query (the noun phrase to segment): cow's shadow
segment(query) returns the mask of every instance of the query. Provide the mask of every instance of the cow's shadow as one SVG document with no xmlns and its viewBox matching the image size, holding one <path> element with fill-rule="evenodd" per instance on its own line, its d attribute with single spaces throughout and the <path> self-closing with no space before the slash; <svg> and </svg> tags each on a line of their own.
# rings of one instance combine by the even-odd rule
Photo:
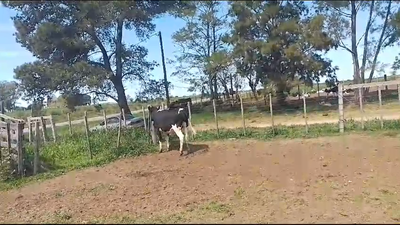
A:
<svg viewBox="0 0 400 225">
<path fill-rule="evenodd" d="M 194 144 L 189 142 L 188 144 L 189 148 L 188 150 L 186 143 L 183 144 L 184 157 L 186 155 L 192 155 L 204 153 L 209 151 L 209 146 L 205 144 Z M 170 139 L 170 144 L 169 151 L 179 151 L 179 139 Z"/>
</svg>

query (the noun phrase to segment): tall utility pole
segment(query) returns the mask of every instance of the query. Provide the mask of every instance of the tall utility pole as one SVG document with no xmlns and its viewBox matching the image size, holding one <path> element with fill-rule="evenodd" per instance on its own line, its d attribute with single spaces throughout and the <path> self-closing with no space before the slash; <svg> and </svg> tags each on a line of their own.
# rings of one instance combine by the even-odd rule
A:
<svg viewBox="0 0 400 225">
<path fill-rule="evenodd" d="M 167 107 L 169 107 L 170 103 L 169 90 L 167 76 L 166 68 L 165 63 L 164 53 L 163 44 L 162 38 L 161 31 L 159 31 L 159 38 L 161 51 L 162 61 L 164 77 L 164 82 L 166 94 Z"/>
</svg>

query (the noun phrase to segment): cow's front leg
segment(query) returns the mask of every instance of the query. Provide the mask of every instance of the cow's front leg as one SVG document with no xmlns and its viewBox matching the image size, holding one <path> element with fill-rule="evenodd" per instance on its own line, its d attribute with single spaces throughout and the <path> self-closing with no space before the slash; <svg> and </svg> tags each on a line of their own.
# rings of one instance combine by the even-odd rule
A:
<svg viewBox="0 0 400 225">
<path fill-rule="evenodd" d="M 177 126 L 176 125 L 172 125 L 172 128 L 178 137 L 180 141 L 180 146 L 179 150 L 180 152 L 180 156 L 184 155 L 183 154 L 183 146 L 184 136 L 181 130 L 177 128 Z"/>
<path fill-rule="evenodd" d="M 159 153 L 162 153 L 162 143 L 163 142 L 159 141 Z"/>
</svg>

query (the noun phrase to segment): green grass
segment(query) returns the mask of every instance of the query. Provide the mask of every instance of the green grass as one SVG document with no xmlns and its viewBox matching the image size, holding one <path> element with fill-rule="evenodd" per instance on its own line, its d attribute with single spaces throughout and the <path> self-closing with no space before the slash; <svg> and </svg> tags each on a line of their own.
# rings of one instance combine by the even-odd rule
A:
<svg viewBox="0 0 400 225">
<path fill-rule="evenodd" d="M 99 217 L 91 219 L 86 223 L 93 224 L 170 224 L 189 223 L 195 221 L 204 221 L 204 217 L 211 218 L 215 220 L 220 221 L 232 215 L 234 210 L 230 205 L 214 201 L 204 203 L 197 206 L 192 206 L 187 209 L 180 212 L 169 214 L 163 214 L 154 216 L 144 215 L 127 215 L 123 214 L 103 217 Z M 50 218 L 44 223 L 66 224 L 70 224 L 81 223 L 83 221 L 75 220 L 70 213 L 63 211 L 58 211 L 55 213 L 48 217 Z"/>
<path fill-rule="evenodd" d="M 90 134 L 90 140 L 93 158 L 89 158 L 88 144 L 84 133 L 75 133 L 71 136 L 67 135 L 60 139 L 55 143 L 49 142 L 40 149 L 40 158 L 45 166 L 50 172 L 40 174 L 36 176 L 31 176 L 20 179 L 12 178 L 0 183 L 0 190 L 5 190 L 16 187 L 19 187 L 24 184 L 37 180 L 43 180 L 54 177 L 69 171 L 94 166 L 100 166 L 120 158 L 143 155 L 156 151 L 156 146 L 150 144 L 147 136 L 144 131 L 139 129 L 131 130 L 127 130 L 123 129 L 121 136 L 121 144 L 119 149 L 117 149 L 117 130 L 105 132 L 98 132 Z M 26 157 L 25 161 L 28 168 L 33 168 L 33 146 L 27 145 L 26 150 Z"/>
</svg>

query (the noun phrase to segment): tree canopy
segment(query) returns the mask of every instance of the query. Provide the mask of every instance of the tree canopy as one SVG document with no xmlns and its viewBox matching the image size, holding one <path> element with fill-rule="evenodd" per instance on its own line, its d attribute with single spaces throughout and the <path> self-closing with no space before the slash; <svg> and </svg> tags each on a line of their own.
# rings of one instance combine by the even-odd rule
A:
<svg viewBox="0 0 400 225">
<path fill-rule="evenodd" d="M 185 26 L 174 33 L 172 37 L 178 48 L 179 53 L 177 56 L 175 61 L 178 63 L 177 70 L 173 75 L 184 77 L 184 81 L 188 82 L 192 85 L 192 89 L 204 80 L 206 81 L 210 95 L 214 98 L 218 97 L 216 94 L 218 91 L 218 78 L 216 73 L 209 70 L 210 58 L 212 54 L 224 49 L 223 36 L 229 27 L 227 21 L 227 15 L 224 15 L 222 2 L 214 0 L 208 1 L 193 1 L 189 10 L 184 11 L 179 17 L 185 21 Z"/>
<path fill-rule="evenodd" d="M 339 47 L 347 51 L 352 56 L 353 64 L 353 77 L 354 83 L 363 83 L 366 81 L 371 82 L 378 65 L 378 58 L 383 49 L 393 45 L 398 39 L 395 34 L 395 29 L 391 25 L 399 10 L 397 2 L 393 1 L 373 1 L 315 1 L 315 11 L 326 18 L 326 25 L 329 36 L 335 40 Z M 364 30 L 358 29 L 361 24 L 365 25 Z M 369 74 L 367 78 L 365 74 L 369 68 Z M 361 16 L 364 12 L 367 18 Z"/>
<path fill-rule="evenodd" d="M 330 84 L 336 82 L 336 72 L 339 68 L 325 55 L 331 50 L 339 48 L 347 51 L 352 57 L 354 83 L 370 82 L 375 73 L 384 73 L 387 65 L 379 61 L 379 55 L 386 48 L 400 44 L 400 15 L 397 1 L 315 1 L 307 4 L 303 1 L 286 0 L 262 1 L 107 1 L 103 2 L 49 1 L 34 2 L 2 1 L 6 7 L 16 10 L 17 14 L 13 19 L 16 30 L 16 41 L 38 58 L 35 62 L 23 64 L 15 69 L 15 75 L 25 99 L 40 103 L 55 92 L 61 92 L 64 96 L 91 93 L 100 98 L 110 98 L 115 100 L 126 113 L 130 113 L 125 88 L 128 82 L 140 82 L 142 90 L 135 90 L 136 98 L 142 101 L 160 98 L 165 95 L 164 83 L 152 77 L 151 72 L 159 63 L 147 60 L 148 50 L 141 45 L 129 45 L 125 35 L 127 30 L 133 30 L 141 42 L 153 36 L 156 30 L 154 20 L 168 14 L 178 17 L 185 22 L 184 26 L 176 31 L 172 37 L 178 51 L 174 61 L 177 70 L 172 75 L 191 85 L 188 91 L 198 91 L 215 99 L 222 92 L 229 98 L 234 92 L 239 90 L 243 82 L 247 83 L 255 97 L 259 86 L 271 86 L 282 105 L 287 94 L 298 81 L 311 85 L 325 77 Z M 400 69 L 400 61 L 397 57 L 392 67 L 393 71 Z M 365 22 L 360 20 L 362 14 L 367 16 Z M 365 26 L 361 33 L 359 27 L 362 22 Z"/>
<path fill-rule="evenodd" d="M 12 110 L 15 108 L 16 104 L 16 102 L 19 98 L 19 91 L 18 84 L 14 81 L 0 81 L 0 102 L 3 102 L 3 105 L 4 109 L 8 110 Z"/>
<path fill-rule="evenodd" d="M 15 70 L 16 78 L 24 83 L 25 93 L 29 98 L 40 98 L 53 91 L 71 92 L 79 89 L 99 95 L 103 95 L 114 99 L 126 113 L 130 113 L 125 93 L 124 83 L 136 80 L 143 82 L 147 81 L 151 78 L 149 73 L 157 63 L 146 60 L 148 52 L 144 47 L 136 45 L 128 45 L 124 42 L 123 35 L 125 30 L 134 30 L 139 39 L 144 40 L 150 37 L 155 29 L 154 19 L 170 11 L 178 10 L 182 3 L 175 1 L 126 1 L 84 2 L 64 1 L 27 3 L 29 2 L 3 1 L 4 5 L 17 11 L 17 15 L 12 18 L 17 31 L 16 36 L 17 42 L 30 51 L 39 59 L 35 62 L 23 65 Z"/>
<path fill-rule="evenodd" d="M 162 99 L 165 97 L 166 93 L 164 86 L 164 80 L 150 80 L 150 81 L 146 83 L 142 89 L 136 93 L 136 101 L 141 102 L 146 102 L 151 100 Z M 169 90 L 173 90 L 173 85 L 169 82 L 168 87 L 169 85 Z"/>
<path fill-rule="evenodd" d="M 336 46 L 335 41 L 324 32 L 324 17 L 312 15 L 309 8 L 302 1 L 250 1 L 248 2 L 232 2 L 230 12 L 233 18 L 233 28 L 227 41 L 233 45 L 232 57 L 235 62 L 237 70 L 240 76 L 247 76 L 249 80 L 249 85 L 254 93 L 259 82 L 264 84 L 269 83 L 274 84 L 276 93 L 280 97 L 279 100 L 283 103 L 285 91 L 290 91 L 291 87 L 288 85 L 288 81 L 292 81 L 297 78 L 306 82 L 314 80 L 318 77 L 329 76 L 335 76 L 335 72 L 336 68 L 331 65 L 331 61 L 322 55 Z"/>
</svg>

